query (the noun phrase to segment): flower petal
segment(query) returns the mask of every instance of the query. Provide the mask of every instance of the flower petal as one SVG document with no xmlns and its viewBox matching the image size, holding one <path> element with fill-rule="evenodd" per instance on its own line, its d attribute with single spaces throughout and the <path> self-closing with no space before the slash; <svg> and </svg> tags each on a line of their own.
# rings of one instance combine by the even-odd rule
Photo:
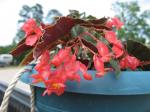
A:
<svg viewBox="0 0 150 112">
<path fill-rule="evenodd" d="M 26 37 L 26 42 L 25 40 L 26 45 L 33 46 L 36 42 L 38 38 L 38 36 L 36 35 L 31 35 Z"/>
<path fill-rule="evenodd" d="M 122 49 L 115 45 L 113 45 L 112 49 L 115 54 L 115 57 L 118 58 L 122 56 L 124 52 L 123 49 Z"/>
<path fill-rule="evenodd" d="M 117 39 L 115 32 L 111 31 L 106 31 L 105 34 L 105 38 L 111 43 L 116 43 Z"/>
<path fill-rule="evenodd" d="M 120 29 L 123 25 L 123 23 L 118 19 L 120 18 L 115 17 L 111 19 L 113 20 L 112 21 L 113 25 L 117 27 L 117 29 Z"/>
<path fill-rule="evenodd" d="M 104 67 L 104 63 L 101 58 L 95 55 L 94 54 L 93 58 L 95 69 L 96 69 L 98 73 L 97 73 L 96 77 L 102 77 L 100 76 L 104 75 L 105 72 Z"/>
</svg>

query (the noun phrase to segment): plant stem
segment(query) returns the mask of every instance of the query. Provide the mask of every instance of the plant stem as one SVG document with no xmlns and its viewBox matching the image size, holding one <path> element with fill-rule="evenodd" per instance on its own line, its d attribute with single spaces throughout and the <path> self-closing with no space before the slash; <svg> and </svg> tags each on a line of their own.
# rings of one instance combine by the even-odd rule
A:
<svg viewBox="0 0 150 112">
<path fill-rule="evenodd" d="M 150 61 L 142 61 L 140 64 L 140 66 L 149 65 L 150 63 Z"/>
<path fill-rule="evenodd" d="M 95 55 L 97 55 L 97 53 L 96 53 L 92 50 L 86 46 L 84 44 L 81 39 L 83 37 L 79 36 L 78 35 L 79 41 L 80 41 L 82 46 L 83 46 L 84 50 L 86 48 L 87 49 L 92 53 Z"/>
</svg>

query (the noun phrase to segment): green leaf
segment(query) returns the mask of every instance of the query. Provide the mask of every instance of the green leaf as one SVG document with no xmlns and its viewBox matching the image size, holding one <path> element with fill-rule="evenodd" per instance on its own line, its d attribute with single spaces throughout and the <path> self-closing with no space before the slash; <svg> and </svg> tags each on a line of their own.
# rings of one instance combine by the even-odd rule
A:
<svg viewBox="0 0 150 112">
<path fill-rule="evenodd" d="M 115 74 L 116 78 L 119 78 L 121 72 L 120 69 L 119 62 L 116 60 L 112 60 L 111 58 L 110 62 L 111 66 L 115 69 Z"/>
<path fill-rule="evenodd" d="M 96 41 L 95 41 L 88 35 L 84 35 L 83 37 L 86 41 L 90 42 L 94 45 L 96 45 Z"/>
<path fill-rule="evenodd" d="M 101 35 L 97 32 L 93 32 L 93 33 L 95 36 L 97 38 L 101 41 L 107 45 L 109 45 L 110 44 L 106 38 L 102 37 L 102 35 Z"/>
<path fill-rule="evenodd" d="M 97 18 L 91 15 L 90 15 L 85 18 L 88 20 L 95 20 Z"/>
<path fill-rule="evenodd" d="M 67 16 L 69 16 L 73 18 L 84 18 L 85 16 L 85 12 L 81 13 L 79 11 L 75 10 L 69 10 L 70 14 Z"/>
<path fill-rule="evenodd" d="M 71 35 L 72 37 L 76 37 L 80 35 L 84 32 L 85 32 L 85 28 L 84 28 L 79 25 L 75 25 L 71 30 Z"/>
</svg>

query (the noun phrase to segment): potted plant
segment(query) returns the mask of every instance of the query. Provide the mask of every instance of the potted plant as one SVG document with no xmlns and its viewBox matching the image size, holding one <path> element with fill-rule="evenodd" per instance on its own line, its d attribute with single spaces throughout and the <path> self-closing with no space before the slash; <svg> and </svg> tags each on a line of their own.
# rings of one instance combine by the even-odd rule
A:
<svg viewBox="0 0 150 112">
<path fill-rule="evenodd" d="M 149 84 L 150 76 L 150 50 L 142 44 L 132 40 L 128 40 L 122 41 L 117 38 L 115 31 L 120 29 L 123 27 L 123 23 L 116 17 L 112 18 L 104 18 L 98 19 L 92 16 L 87 16 L 80 14 L 75 11 L 71 11 L 71 13 L 67 16 L 56 18 L 57 19 L 55 23 L 46 25 L 43 24 L 37 25 L 34 19 L 29 19 L 22 27 L 22 29 L 25 33 L 25 37 L 11 53 L 16 56 L 28 50 L 29 53 L 23 61 L 22 64 L 29 64 L 28 67 L 33 69 L 22 74 L 22 81 L 29 84 L 34 85 L 35 97 L 36 101 L 35 101 L 37 109 L 41 112 L 101 112 L 146 112 L 150 111 L 150 82 Z M 30 64 L 29 63 L 34 60 L 35 64 Z"/>
</svg>

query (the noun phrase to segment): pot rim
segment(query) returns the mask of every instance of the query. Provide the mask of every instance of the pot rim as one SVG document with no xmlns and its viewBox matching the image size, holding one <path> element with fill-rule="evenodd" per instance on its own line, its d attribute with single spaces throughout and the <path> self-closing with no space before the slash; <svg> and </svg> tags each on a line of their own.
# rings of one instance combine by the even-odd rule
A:
<svg viewBox="0 0 150 112">
<path fill-rule="evenodd" d="M 94 79 L 90 81 L 86 80 L 82 77 L 81 76 L 81 81 L 79 85 L 77 82 L 72 81 L 68 81 L 67 84 L 66 92 L 70 92 L 86 94 L 91 94 L 114 95 L 135 95 L 146 94 L 150 94 L 150 71 L 122 71 L 119 78 L 116 78 L 114 72 L 108 72 L 104 77 L 100 78 L 93 78 Z M 27 84 L 43 88 L 45 88 L 43 83 L 36 84 L 32 84 L 32 79 L 30 76 L 31 74 L 36 73 L 35 69 L 32 69 L 31 71 L 24 72 L 21 77 L 21 81 Z M 94 77 L 95 77 L 96 70 L 88 70 L 89 74 L 90 74 Z M 28 66 L 24 69 L 27 69 L 32 66 Z M 33 66 L 31 67 L 33 68 Z"/>
</svg>

